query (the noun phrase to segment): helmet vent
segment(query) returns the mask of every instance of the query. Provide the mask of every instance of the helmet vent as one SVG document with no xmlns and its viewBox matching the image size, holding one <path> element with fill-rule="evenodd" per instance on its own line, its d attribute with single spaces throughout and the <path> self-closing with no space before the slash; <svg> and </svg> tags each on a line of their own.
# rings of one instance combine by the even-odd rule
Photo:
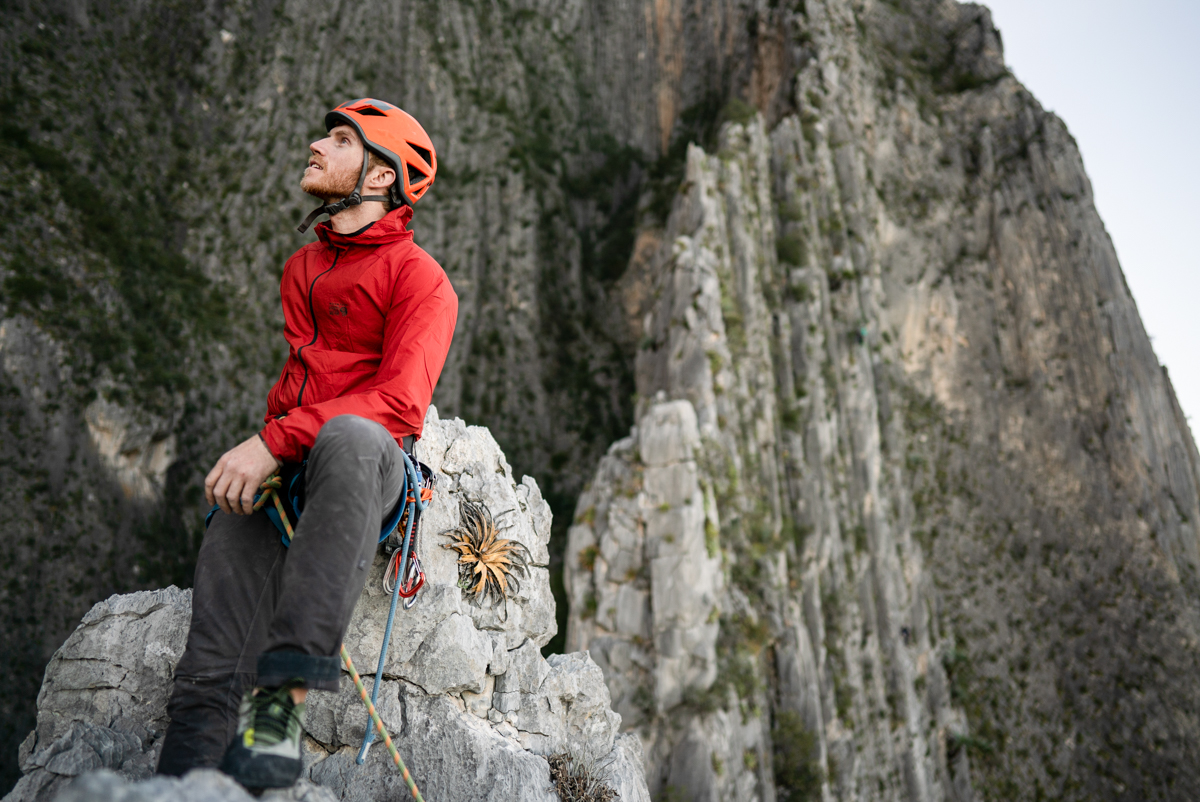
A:
<svg viewBox="0 0 1200 802">
<path fill-rule="evenodd" d="M 409 185 L 414 184 L 426 178 L 426 175 L 415 168 L 411 164 L 407 166 Z"/>
<path fill-rule="evenodd" d="M 374 116 L 387 117 L 386 113 L 371 105 L 367 105 L 357 109 L 352 109 L 355 113 L 366 116 Z"/>
<path fill-rule="evenodd" d="M 406 143 L 422 158 L 427 165 L 432 165 L 431 154 L 429 150 L 411 142 Z"/>
</svg>

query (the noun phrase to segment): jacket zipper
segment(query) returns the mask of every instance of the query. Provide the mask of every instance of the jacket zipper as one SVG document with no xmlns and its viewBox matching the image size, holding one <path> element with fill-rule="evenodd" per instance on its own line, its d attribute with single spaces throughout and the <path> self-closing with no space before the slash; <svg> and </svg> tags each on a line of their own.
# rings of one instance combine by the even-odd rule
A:
<svg viewBox="0 0 1200 802">
<path fill-rule="evenodd" d="M 313 289 L 317 280 L 329 272 L 335 267 L 342 251 L 337 250 L 333 261 L 329 268 L 315 276 L 311 282 L 308 292 L 308 303 L 312 325 L 314 330 L 312 340 L 297 351 L 297 356 L 304 368 L 304 375 L 301 387 L 298 394 L 296 406 L 298 407 L 302 405 L 303 394 L 306 387 L 309 369 L 303 358 L 303 350 L 316 343 L 319 333 L 312 300 Z"/>
</svg>

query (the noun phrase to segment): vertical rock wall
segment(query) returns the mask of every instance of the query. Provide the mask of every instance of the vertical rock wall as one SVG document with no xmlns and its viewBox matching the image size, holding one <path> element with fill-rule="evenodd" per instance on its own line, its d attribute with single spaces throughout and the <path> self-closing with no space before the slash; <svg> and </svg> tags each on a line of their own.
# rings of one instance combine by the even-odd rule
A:
<svg viewBox="0 0 1200 802">
<path fill-rule="evenodd" d="M 578 504 L 565 562 L 571 598 L 568 648 L 588 647 L 606 671 L 616 707 L 646 741 L 650 790 L 690 798 L 1012 799 L 1188 798 L 1196 792 L 1197 699 L 1197 463 L 1195 445 L 1142 327 L 1094 205 L 1078 153 L 1064 127 L 1007 75 L 986 10 L 940 3 L 918 8 L 809 2 L 797 23 L 814 55 L 794 84 L 797 110 L 768 131 L 761 117 L 725 126 L 711 153 L 690 148 L 685 179 L 665 228 L 643 230 L 645 274 L 651 282 L 636 372 L 640 403 L 633 436 L 613 444 Z M 688 445 L 676 464 L 693 467 L 669 494 L 650 482 L 664 457 L 651 446 L 663 436 Z M 666 578 L 653 568 L 662 553 L 694 554 Z M 704 564 L 706 542 L 720 578 Z"/>
</svg>

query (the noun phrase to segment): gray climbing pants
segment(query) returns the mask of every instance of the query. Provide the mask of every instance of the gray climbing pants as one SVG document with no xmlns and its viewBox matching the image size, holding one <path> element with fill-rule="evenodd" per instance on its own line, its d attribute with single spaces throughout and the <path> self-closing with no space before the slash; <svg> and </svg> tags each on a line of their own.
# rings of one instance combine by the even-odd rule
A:
<svg viewBox="0 0 1200 802">
<path fill-rule="evenodd" d="M 400 501 L 404 467 L 399 445 L 382 425 L 357 416 L 345 415 L 331 419 L 321 429 L 307 459 L 304 510 L 289 550 L 263 511 L 247 516 L 214 513 L 199 553 L 194 582 L 191 628 L 184 653 L 177 666 L 167 711 L 170 718 L 158 766 L 159 774 L 181 775 L 193 768 L 217 766 L 236 731 L 237 711 L 243 691 L 255 686 L 276 687 L 294 678 L 303 678 L 308 689 L 337 690 L 340 670 L 340 647 L 356 602 L 361 593 L 378 544 L 382 520 Z"/>
</svg>

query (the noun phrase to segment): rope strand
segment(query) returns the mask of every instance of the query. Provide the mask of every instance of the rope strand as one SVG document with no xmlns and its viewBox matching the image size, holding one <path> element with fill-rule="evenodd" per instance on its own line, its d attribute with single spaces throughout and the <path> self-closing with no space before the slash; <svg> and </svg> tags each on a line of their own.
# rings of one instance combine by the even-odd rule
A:
<svg viewBox="0 0 1200 802">
<path fill-rule="evenodd" d="M 366 706 L 374 727 L 382 737 L 394 763 L 400 772 L 416 802 L 424 802 L 423 798 L 391 739 L 378 714 L 371 698 L 368 694 L 344 644 L 341 648 L 341 657 L 344 665 L 350 674 L 362 700 Z M 282 489 L 282 479 L 276 471 L 260 485 L 261 495 L 252 508 L 256 512 L 262 509 L 269 499 L 273 500 L 277 512 L 286 530 L 289 540 L 294 540 L 295 536 L 293 528 L 285 511 L 280 496 Z M 410 496 L 410 515 L 414 506 L 418 509 L 423 509 L 424 505 L 415 504 Z M 422 498 L 423 503 L 428 504 L 428 498 Z M 389 615 L 389 632 L 391 625 L 391 619 Z"/>
<path fill-rule="evenodd" d="M 280 496 L 282 488 L 282 479 L 277 471 L 269 476 L 260 486 L 261 494 L 258 500 L 253 506 L 253 511 L 256 512 L 263 508 L 269 499 L 273 500 L 277 512 L 286 530 L 289 541 L 294 540 L 294 533 L 293 528 L 284 509 Z"/>
<path fill-rule="evenodd" d="M 351 676 L 358 692 L 368 711 L 375 728 L 382 737 L 387 748 L 395 764 L 400 771 L 413 798 L 418 802 L 424 802 L 423 798 L 383 724 L 367 692 L 346 648 L 344 643 L 341 648 L 341 657 L 344 665 Z"/>
</svg>

